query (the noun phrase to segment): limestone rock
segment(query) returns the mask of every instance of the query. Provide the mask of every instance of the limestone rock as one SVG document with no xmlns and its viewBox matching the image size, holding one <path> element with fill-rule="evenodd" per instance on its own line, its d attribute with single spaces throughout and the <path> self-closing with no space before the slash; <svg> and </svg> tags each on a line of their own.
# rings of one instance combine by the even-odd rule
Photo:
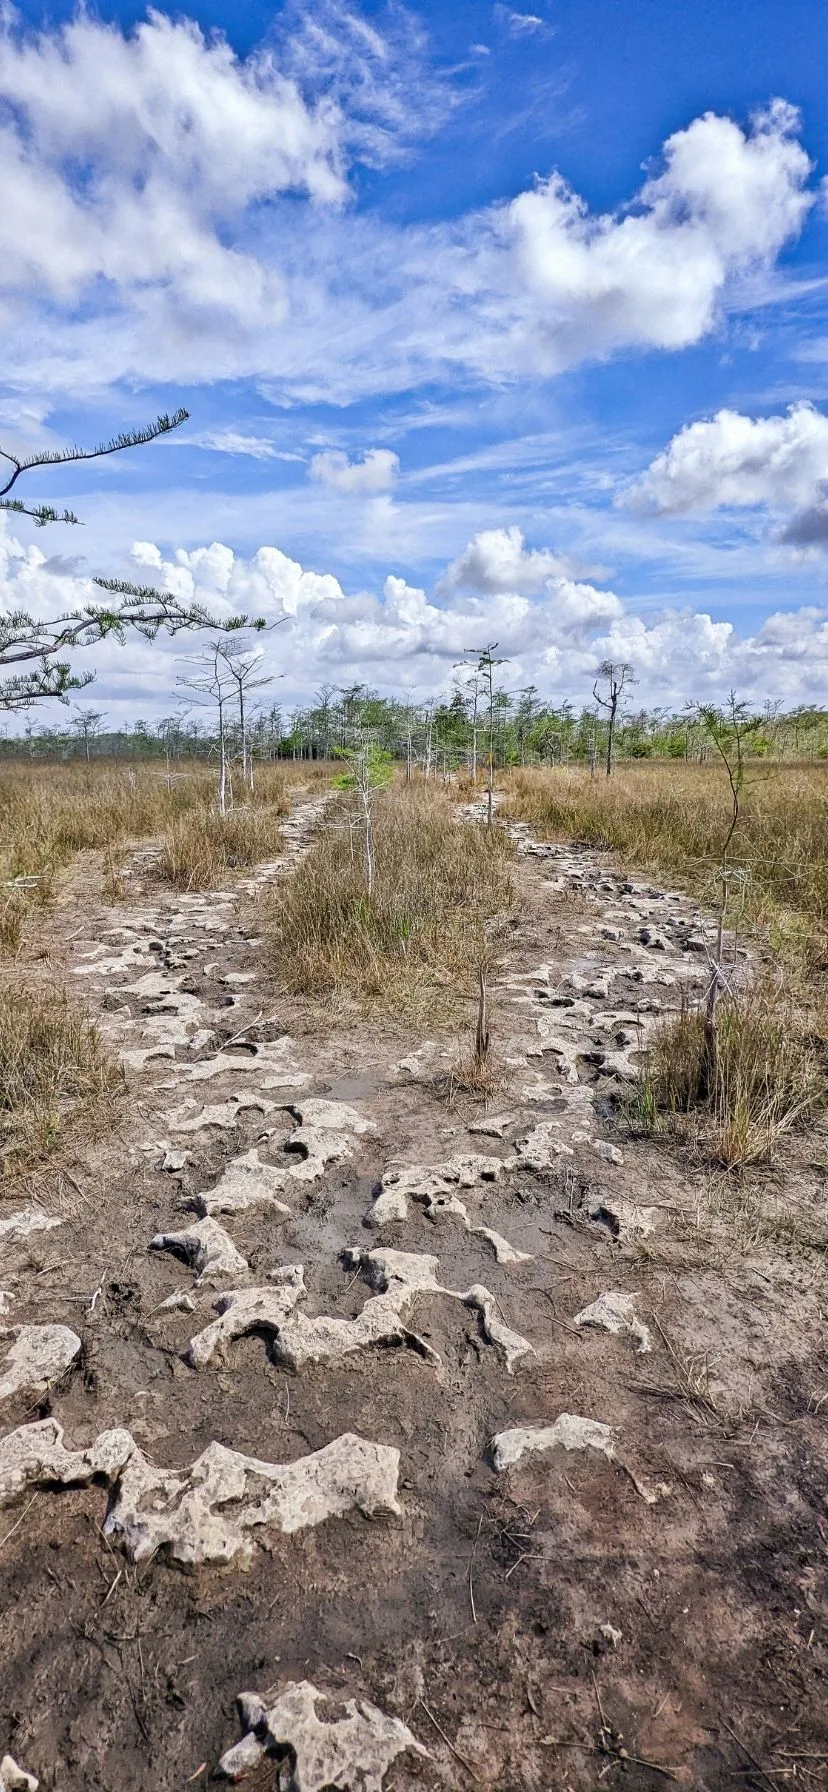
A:
<svg viewBox="0 0 828 1792">
<path fill-rule="evenodd" d="M 601 1140 L 591 1140 L 591 1148 L 595 1155 L 607 1162 L 620 1166 L 624 1164 L 624 1157 L 622 1151 L 609 1141 Z"/>
<path fill-rule="evenodd" d="M 286 1187 L 291 1173 L 261 1162 L 255 1147 L 247 1153 L 231 1161 L 214 1189 L 183 1198 L 181 1205 L 211 1216 L 220 1213 L 232 1214 L 256 1207 L 264 1207 L 273 1213 L 289 1214 L 292 1210 L 278 1198 L 278 1193 Z"/>
<path fill-rule="evenodd" d="M 342 1360 L 356 1352 L 388 1345 L 411 1344 L 438 1362 L 439 1358 L 404 1324 L 404 1315 L 415 1296 L 432 1295 L 453 1297 L 480 1314 L 485 1338 L 503 1350 L 509 1373 L 514 1363 L 531 1352 L 531 1345 L 502 1322 L 494 1296 L 480 1284 L 466 1291 L 447 1289 L 438 1281 L 439 1260 L 434 1256 L 385 1250 L 345 1252 L 346 1266 L 361 1272 L 374 1292 L 354 1319 L 324 1316 L 310 1318 L 295 1309 L 306 1296 L 303 1267 L 292 1265 L 273 1273 L 273 1286 L 229 1291 L 212 1303 L 219 1317 L 191 1340 L 185 1357 L 195 1369 L 203 1368 L 217 1352 L 221 1356 L 229 1342 L 251 1332 L 267 1334 L 274 1358 L 297 1370 L 326 1361 Z"/>
<path fill-rule="evenodd" d="M 40 1393 L 68 1369 L 81 1350 L 81 1341 L 73 1331 L 63 1325 L 47 1324 L 43 1325 L 23 1325 L 11 1332 L 0 1330 L 0 1348 L 5 1337 L 13 1336 L 14 1340 L 4 1359 L 5 1372 L 0 1375 L 0 1400 L 4 1400 L 21 1391 Z"/>
<path fill-rule="evenodd" d="M 53 1417 L 42 1421 L 22 1426 L 0 1440 L 0 1506 L 6 1505 L 30 1485 L 56 1484 L 85 1486 L 98 1478 L 110 1484 L 137 1446 L 127 1430 L 115 1429 L 102 1432 L 88 1448 L 73 1452 L 65 1449 L 63 1429 Z"/>
<path fill-rule="evenodd" d="M 507 1133 L 517 1124 L 518 1116 L 515 1112 L 508 1112 L 497 1115 L 488 1116 L 482 1120 L 469 1125 L 468 1130 L 471 1134 L 480 1135 L 503 1139 Z"/>
<path fill-rule="evenodd" d="M 341 1102 L 313 1098 L 291 1107 L 290 1111 L 298 1123 L 286 1142 L 285 1150 L 298 1155 L 300 1161 L 291 1168 L 291 1176 L 298 1181 L 313 1181 L 321 1176 L 329 1163 L 343 1160 L 351 1155 L 354 1137 L 375 1131 L 376 1127 L 353 1107 Z"/>
<path fill-rule="evenodd" d="M 178 1232 L 160 1233 L 152 1238 L 149 1249 L 156 1251 L 170 1251 L 182 1258 L 196 1274 L 199 1284 L 219 1276 L 238 1276 L 246 1273 L 250 1267 L 222 1225 L 212 1217 L 206 1217 Z"/>
<path fill-rule="evenodd" d="M 301 1088 L 310 1080 L 308 1073 L 297 1070 L 292 1060 L 294 1040 L 285 1034 L 273 1042 L 252 1043 L 243 1054 L 220 1049 L 209 1058 L 191 1065 L 178 1067 L 176 1079 L 160 1086 L 175 1087 L 181 1079 L 192 1083 L 209 1081 L 222 1074 L 255 1074 L 260 1087 L 267 1090 L 278 1087 Z"/>
<path fill-rule="evenodd" d="M 397 1495 L 399 1450 L 345 1433 L 320 1450 L 283 1466 L 249 1457 L 213 1442 L 190 1467 L 167 1471 L 148 1462 L 127 1430 L 106 1430 L 84 1451 L 65 1450 L 62 1429 L 54 1419 L 23 1426 L 0 1441 L 0 1506 L 10 1502 L 31 1486 L 68 1485 L 85 1487 L 97 1479 L 114 1488 L 103 1533 L 117 1540 L 132 1561 L 146 1561 L 160 1552 L 189 1569 L 210 1562 L 251 1561 L 256 1540 L 272 1525 L 289 1534 L 355 1508 L 370 1516 L 379 1512 L 400 1513 Z"/>
<path fill-rule="evenodd" d="M 670 1484 L 658 1483 L 653 1487 L 639 1478 L 628 1462 L 618 1455 L 614 1431 L 607 1424 L 563 1412 L 551 1426 L 530 1425 L 510 1428 L 496 1435 L 492 1441 L 492 1457 L 495 1468 L 500 1472 L 518 1464 L 525 1455 L 548 1451 L 557 1447 L 570 1451 L 590 1450 L 604 1455 L 606 1459 L 617 1464 L 629 1477 L 637 1493 L 651 1506 L 671 1492 Z"/>
<path fill-rule="evenodd" d="M 503 1160 L 491 1155 L 469 1153 L 438 1164 L 387 1168 L 383 1175 L 380 1191 L 366 1217 L 366 1224 L 377 1227 L 390 1222 L 403 1220 L 407 1217 L 409 1199 L 427 1205 L 442 1197 L 451 1197 L 458 1189 L 469 1190 L 498 1181 L 505 1167 Z"/>
<path fill-rule="evenodd" d="M 637 1353 L 642 1354 L 649 1352 L 652 1347 L 650 1332 L 635 1312 L 635 1295 L 624 1292 L 610 1290 L 602 1294 L 592 1303 L 575 1316 L 574 1324 L 579 1327 L 597 1327 L 615 1335 L 626 1333 L 637 1339 Z"/>
<path fill-rule="evenodd" d="M 506 1160 L 506 1167 L 511 1170 L 520 1169 L 539 1172 L 552 1168 L 557 1160 L 563 1157 L 573 1158 L 573 1149 L 561 1139 L 559 1125 L 554 1122 L 541 1122 L 518 1143 L 515 1155 Z"/>
<path fill-rule="evenodd" d="M 171 1471 L 155 1468 L 136 1448 L 121 1471 L 115 1502 L 104 1523 L 105 1534 L 116 1539 L 132 1561 L 146 1561 L 161 1551 L 187 1569 L 210 1562 L 251 1561 L 256 1540 L 272 1525 L 287 1535 L 357 1508 L 368 1517 L 380 1512 L 399 1514 L 397 1494 L 399 1451 L 346 1432 L 322 1449 L 283 1466 L 255 1459 L 213 1442 L 187 1470 Z"/>
<path fill-rule="evenodd" d="M 492 1455 L 495 1468 L 500 1472 L 515 1465 L 527 1454 L 547 1451 L 559 1446 L 567 1451 L 596 1450 L 611 1460 L 615 1454 L 612 1430 L 607 1424 L 563 1412 L 551 1426 L 527 1426 L 510 1428 L 496 1435 L 492 1441 Z"/>
<path fill-rule="evenodd" d="M 32 1206 L 0 1219 L 0 1242 L 23 1239 L 36 1232 L 50 1230 L 63 1224 L 64 1220 L 60 1217 L 47 1214 L 43 1209 Z"/>
<path fill-rule="evenodd" d="M 235 1784 L 268 1757 L 293 1761 L 288 1784 L 289 1792 L 381 1792 L 385 1773 L 396 1757 L 406 1749 L 425 1756 L 426 1752 L 401 1720 L 388 1716 L 368 1701 L 337 1698 L 337 1706 L 344 1704 L 345 1716 L 325 1718 L 326 1697 L 309 1681 L 287 1683 L 272 1706 L 255 1694 L 243 1692 L 238 1699 L 240 1718 L 246 1732 L 241 1742 L 223 1754 L 216 1773 Z"/>
<path fill-rule="evenodd" d="M 16 1761 L 9 1754 L 0 1759 L 0 1792 L 37 1792 L 39 1782 L 37 1778 L 20 1768 Z"/>
<path fill-rule="evenodd" d="M 585 1210 L 590 1221 L 605 1225 L 616 1240 L 623 1243 L 651 1234 L 656 1226 L 657 1209 L 642 1206 L 621 1196 L 604 1196 L 587 1198 Z"/>
<path fill-rule="evenodd" d="M 265 1115 L 272 1112 L 276 1104 L 256 1094 L 229 1097 L 227 1102 L 209 1105 L 194 1113 L 197 1103 L 189 1100 L 165 1116 L 166 1123 L 173 1131 L 181 1133 L 192 1133 L 211 1127 L 230 1129 L 238 1125 L 239 1115 L 247 1111 L 258 1111 Z"/>
<path fill-rule="evenodd" d="M 185 1311 L 192 1314 L 196 1309 L 196 1304 L 191 1295 L 183 1289 L 179 1289 L 170 1294 L 167 1298 L 160 1303 L 159 1311 Z"/>
</svg>

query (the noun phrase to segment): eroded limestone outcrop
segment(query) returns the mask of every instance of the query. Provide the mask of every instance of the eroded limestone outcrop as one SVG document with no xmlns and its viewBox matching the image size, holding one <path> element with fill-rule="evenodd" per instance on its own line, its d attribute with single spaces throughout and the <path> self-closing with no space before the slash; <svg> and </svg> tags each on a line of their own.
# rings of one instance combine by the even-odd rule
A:
<svg viewBox="0 0 828 1792">
<path fill-rule="evenodd" d="M 608 1461 L 616 1463 L 628 1476 L 640 1497 L 650 1506 L 671 1493 L 671 1485 L 661 1482 L 652 1485 L 642 1479 L 617 1449 L 615 1433 L 608 1424 L 564 1412 L 550 1425 L 532 1425 L 511 1427 L 492 1438 L 491 1451 L 494 1466 L 499 1473 L 515 1466 L 528 1454 L 543 1453 L 560 1447 L 567 1451 L 592 1451 L 603 1455 Z"/>
<path fill-rule="evenodd" d="M 637 1353 L 642 1354 L 651 1351 L 652 1345 L 649 1329 L 638 1317 L 635 1310 L 635 1294 L 611 1290 L 603 1293 L 592 1303 L 575 1316 L 574 1324 L 579 1327 L 597 1327 L 614 1335 L 628 1334 L 635 1338 Z"/>
<path fill-rule="evenodd" d="M 290 1172 L 261 1162 L 256 1147 L 231 1161 L 213 1189 L 182 1198 L 181 1207 L 199 1212 L 206 1217 L 222 1214 L 235 1214 L 257 1206 L 282 1215 L 290 1214 L 291 1210 L 278 1196 L 288 1185 Z"/>
<path fill-rule="evenodd" d="M 47 1214 L 42 1208 L 31 1206 L 0 1219 L 0 1241 L 14 1242 L 25 1238 L 36 1232 L 50 1230 L 65 1223 L 61 1217 Z"/>
<path fill-rule="evenodd" d="M 0 1331 L 0 1402 L 19 1392 L 38 1394 L 64 1374 L 81 1352 L 81 1340 L 70 1328 L 59 1324 L 27 1325 Z M 2 1353 L 6 1337 L 13 1339 L 4 1357 Z"/>
<path fill-rule="evenodd" d="M 309 1681 L 288 1682 L 272 1705 L 254 1693 L 242 1693 L 238 1700 L 240 1719 L 246 1733 L 240 1742 L 223 1754 L 216 1773 L 236 1784 L 269 1757 L 279 1761 L 291 1761 L 287 1792 L 381 1792 L 385 1773 L 397 1756 L 408 1749 L 425 1757 L 427 1753 L 401 1720 L 389 1716 L 368 1701 L 336 1698 L 337 1707 L 344 1704 L 345 1716 L 326 1715 L 327 1697 Z"/>
<path fill-rule="evenodd" d="M 322 1176 L 329 1163 L 344 1160 L 352 1154 L 354 1137 L 376 1131 L 375 1126 L 354 1108 L 342 1102 L 319 1098 L 313 1098 L 292 1106 L 290 1110 L 297 1123 L 286 1142 L 285 1149 L 299 1160 L 292 1164 L 290 1174 L 295 1181 L 313 1181 Z"/>
<path fill-rule="evenodd" d="M 238 1250 L 224 1227 L 215 1218 L 207 1217 L 180 1231 L 155 1234 L 148 1247 L 154 1251 L 168 1251 L 183 1259 L 195 1273 L 199 1285 L 220 1276 L 241 1276 L 249 1271 L 248 1261 Z"/>
<path fill-rule="evenodd" d="M 37 1778 L 21 1768 L 11 1755 L 5 1755 L 0 1762 L 0 1792 L 37 1792 L 39 1782 Z"/>
<path fill-rule="evenodd" d="M 254 1459 L 214 1442 L 184 1470 L 166 1470 L 149 1463 L 128 1430 L 105 1430 L 85 1450 L 66 1450 L 63 1431 L 54 1418 L 23 1426 L 0 1441 L 0 1505 L 6 1505 L 30 1487 L 86 1486 L 98 1480 L 111 1487 L 110 1508 L 103 1527 L 106 1536 L 116 1539 L 132 1561 L 146 1561 L 161 1552 L 188 1569 L 212 1562 L 251 1561 L 256 1541 L 272 1527 L 289 1534 L 355 1508 L 369 1516 L 381 1512 L 398 1514 L 397 1490 L 399 1451 L 346 1432 L 321 1449 L 286 1465 Z"/>
<path fill-rule="evenodd" d="M 382 1176 L 379 1192 L 366 1216 L 366 1224 L 376 1227 L 407 1219 L 410 1200 L 428 1207 L 442 1198 L 456 1196 L 458 1190 L 473 1190 L 498 1182 L 504 1168 L 503 1161 L 495 1156 L 478 1153 L 469 1153 L 448 1160 L 442 1164 L 389 1167 Z"/>
<path fill-rule="evenodd" d="M 185 1356 L 194 1368 L 202 1369 L 233 1340 L 252 1332 L 267 1335 L 274 1358 L 297 1370 L 323 1362 L 341 1360 L 359 1351 L 407 1343 L 438 1362 L 436 1355 L 406 1324 L 404 1317 L 417 1296 L 441 1296 L 459 1300 L 480 1315 L 484 1336 L 503 1351 L 509 1373 L 517 1361 L 531 1353 L 532 1345 L 503 1322 L 493 1295 L 481 1284 L 464 1291 L 445 1288 L 438 1280 L 439 1260 L 434 1256 L 385 1250 L 354 1250 L 344 1253 L 345 1265 L 360 1272 L 375 1292 L 354 1319 L 325 1316 L 311 1318 L 296 1309 L 306 1296 L 303 1266 L 290 1265 L 272 1273 L 271 1286 L 228 1291 L 212 1303 L 219 1317 L 191 1340 Z"/>
</svg>

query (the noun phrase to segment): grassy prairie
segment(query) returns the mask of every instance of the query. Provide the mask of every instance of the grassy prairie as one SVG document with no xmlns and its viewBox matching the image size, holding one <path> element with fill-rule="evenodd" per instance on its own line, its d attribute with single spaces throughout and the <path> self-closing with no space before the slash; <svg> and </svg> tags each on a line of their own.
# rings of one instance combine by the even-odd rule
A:
<svg viewBox="0 0 828 1792">
<path fill-rule="evenodd" d="M 741 795 L 742 810 L 727 861 L 742 876 L 730 882 L 728 921 L 751 931 L 756 942 L 769 948 L 752 983 L 737 995 L 726 994 L 719 1002 L 715 1048 L 712 1058 L 701 1009 L 689 1009 L 665 1021 L 654 1033 L 649 1061 L 633 1098 L 634 1122 L 649 1131 L 664 1125 L 697 1142 L 727 1169 L 773 1160 L 787 1134 L 816 1114 L 826 1101 L 828 922 L 828 767 L 750 766 Z M 619 768 L 609 780 L 581 770 L 519 771 L 506 778 L 505 813 L 528 823 L 542 837 L 572 839 L 612 851 L 625 869 L 650 872 L 686 887 L 715 912 L 721 899 L 721 881 L 716 874 L 731 818 L 730 793 L 722 767 L 662 764 Z"/>
<path fill-rule="evenodd" d="M 625 866 L 670 875 L 715 909 L 718 899 L 715 874 L 730 821 L 730 796 L 724 771 L 718 767 L 664 763 L 617 769 L 610 780 L 578 769 L 516 771 L 506 778 L 504 814 L 529 823 L 544 839 L 573 839 L 614 851 Z M 773 946 L 788 960 L 802 959 L 816 971 L 828 952 L 828 766 L 749 766 L 742 795 L 742 815 L 729 855 L 729 863 L 744 870 L 744 918 L 764 930 Z"/>
<path fill-rule="evenodd" d="M 458 821 L 452 796 L 439 786 L 399 780 L 376 797 L 374 808 L 375 877 L 372 895 L 367 895 L 356 809 L 345 799 L 340 803 L 297 871 L 268 897 L 264 925 L 271 964 L 284 990 L 309 997 L 351 999 L 365 1009 L 402 1013 L 414 1020 L 451 1012 L 458 995 L 472 995 L 479 966 L 487 957 L 487 927 L 510 903 L 514 894 L 509 867 L 513 849 L 505 833 Z"/>
<path fill-rule="evenodd" d="M 106 854 L 105 894 L 116 895 L 118 884 L 117 862 L 131 843 L 162 838 L 159 874 L 180 888 L 203 888 L 222 881 L 232 868 L 248 866 L 280 851 L 278 819 L 288 811 L 292 787 L 318 784 L 330 778 L 329 767 L 281 762 L 257 767 L 255 797 L 220 822 L 216 809 L 216 774 L 214 768 L 193 763 L 168 778 L 158 764 L 129 766 L 103 763 L 36 766 L 18 762 L 5 765 L 0 772 L 0 886 L 0 950 L 16 951 L 22 924 L 30 904 L 49 902 L 57 875 L 83 850 L 97 850 Z M 9 888 L 10 880 L 29 877 L 39 881 L 28 890 Z"/>
<path fill-rule="evenodd" d="M 58 991 L 19 988 L 0 990 L 0 1159 L 4 1173 L 35 1163 L 81 1129 L 107 1128 L 113 1124 L 113 1099 L 126 1088 L 123 1070 L 108 1054 L 90 1018 Z"/>
</svg>

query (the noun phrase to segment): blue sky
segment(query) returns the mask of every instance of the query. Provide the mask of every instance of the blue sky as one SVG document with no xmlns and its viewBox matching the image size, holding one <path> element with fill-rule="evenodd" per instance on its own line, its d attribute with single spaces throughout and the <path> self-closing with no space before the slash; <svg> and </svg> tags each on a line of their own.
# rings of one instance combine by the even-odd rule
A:
<svg viewBox="0 0 828 1792">
<path fill-rule="evenodd" d="M 828 16 L 810 0 L 680 4 L 675 0 L 510 5 L 225 7 L 216 0 L 183 13 L 25 6 L 8 20 L 0 49 L 0 145 L 7 202 L 0 225 L 0 317 L 4 340 L 0 441 L 13 450 L 96 438 L 183 402 L 192 419 L 174 439 L 86 470 L 41 475 L 31 494 L 74 506 L 85 528 L 36 531 L 16 517 L 0 543 L 5 604 L 49 611 L 84 598 L 92 570 L 136 574 L 222 607 L 292 618 L 267 647 L 287 705 L 331 681 L 426 693 L 447 686 L 462 648 L 497 637 L 515 687 L 532 679 L 548 697 L 586 696 L 594 663 L 609 653 L 635 662 L 642 700 L 673 704 L 737 689 L 752 700 L 828 701 L 828 209 L 828 120 L 823 95 Z M 179 649 L 110 649 L 99 655 L 95 702 L 120 721 L 169 709 Z"/>
</svg>

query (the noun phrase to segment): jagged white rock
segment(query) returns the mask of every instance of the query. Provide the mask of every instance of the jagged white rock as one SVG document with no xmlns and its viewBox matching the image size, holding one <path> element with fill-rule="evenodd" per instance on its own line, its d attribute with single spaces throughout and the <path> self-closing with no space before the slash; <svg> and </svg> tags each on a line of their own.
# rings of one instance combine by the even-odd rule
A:
<svg viewBox="0 0 828 1792">
<path fill-rule="evenodd" d="M 290 1782 L 293 1792 L 323 1792 L 334 1787 L 344 1792 L 381 1792 L 385 1773 L 396 1757 L 406 1749 L 427 1756 L 405 1724 L 367 1701 L 336 1698 L 337 1705 L 344 1704 L 346 1716 L 325 1718 L 326 1695 L 308 1681 L 286 1683 L 273 1705 L 251 1692 L 242 1693 L 238 1699 L 240 1719 L 247 1734 L 221 1757 L 216 1773 L 235 1784 L 271 1755 L 282 1761 L 289 1753 L 294 1761 Z"/>
<path fill-rule="evenodd" d="M 199 1211 L 206 1216 L 222 1213 L 231 1214 L 244 1211 L 252 1207 L 265 1207 L 273 1213 L 288 1214 L 292 1211 L 276 1194 L 287 1186 L 291 1172 L 261 1162 L 255 1147 L 245 1154 L 231 1161 L 214 1189 L 182 1198 L 181 1206 Z"/>
<path fill-rule="evenodd" d="M 584 1205 L 589 1220 L 605 1225 L 616 1240 L 626 1243 L 638 1236 L 647 1236 L 653 1232 L 657 1218 L 657 1209 L 640 1205 L 622 1196 L 589 1197 Z"/>
<path fill-rule="evenodd" d="M 550 1121 L 540 1123 L 521 1140 L 517 1142 L 516 1153 L 505 1161 L 508 1170 L 523 1169 L 538 1172 L 551 1168 L 559 1157 L 574 1157 L 573 1149 L 561 1139 L 559 1123 Z"/>
<path fill-rule="evenodd" d="M 183 1258 L 195 1273 L 199 1285 L 218 1276 L 236 1276 L 245 1274 L 250 1269 L 247 1259 L 239 1252 L 230 1236 L 218 1221 L 210 1217 L 206 1217 L 178 1232 L 160 1233 L 151 1238 L 149 1249 L 156 1251 L 170 1251 Z"/>
<path fill-rule="evenodd" d="M 286 1142 L 285 1150 L 297 1154 L 299 1161 L 291 1169 L 292 1178 L 301 1181 L 313 1181 L 321 1176 L 330 1162 L 340 1161 L 351 1155 L 354 1136 L 377 1131 L 374 1125 L 353 1107 L 341 1102 L 320 1098 L 312 1098 L 291 1106 L 290 1111 L 297 1123 Z"/>
<path fill-rule="evenodd" d="M 0 1792 L 37 1792 L 39 1782 L 37 1778 L 19 1767 L 11 1755 L 5 1755 L 0 1762 Z"/>
<path fill-rule="evenodd" d="M 51 1230 L 65 1223 L 63 1218 L 48 1214 L 38 1207 L 29 1207 L 4 1218 L 0 1218 L 0 1242 L 23 1239 L 38 1231 Z"/>
<path fill-rule="evenodd" d="M 642 1354 L 649 1352 L 652 1347 L 651 1336 L 648 1328 L 637 1316 L 635 1309 L 636 1295 L 624 1292 L 611 1290 L 603 1293 L 592 1303 L 575 1316 L 574 1324 L 579 1327 L 596 1327 L 616 1335 L 627 1332 L 637 1340 L 637 1353 Z"/>
<path fill-rule="evenodd" d="M 196 1304 L 191 1295 L 184 1290 L 176 1290 L 160 1303 L 159 1311 L 178 1311 L 195 1312 Z"/>
<path fill-rule="evenodd" d="M 272 1042 L 252 1043 L 243 1054 L 219 1049 L 209 1058 L 187 1066 L 179 1066 L 176 1080 L 163 1083 L 160 1087 L 174 1087 L 182 1080 L 192 1083 L 209 1081 L 223 1073 L 242 1074 L 255 1074 L 262 1089 L 304 1087 L 310 1080 L 309 1074 L 298 1070 L 292 1060 L 293 1039 L 285 1035 Z"/>
<path fill-rule="evenodd" d="M 224 1103 L 209 1104 L 194 1114 L 190 1111 L 198 1104 L 189 1100 L 165 1116 L 166 1125 L 173 1131 L 181 1133 L 192 1133 L 211 1127 L 230 1129 L 237 1124 L 240 1113 L 256 1110 L 265 1115 L 273 1111 L 277 1104 L 258 1095 L 252 1093 L 228 1098 Z"/>
<path fill-rule="evenodd" d="M 5 1371 L 0 1378 L 0 1400 L 8 1399 L 20 1391 L 37 1392 L 47 1387 L 68 1369 L 81 1350 L 81 1339 L 66 1326 L 55 1324 L 27 1324 L 11 1330 L 0 1330 L 0 1351 L 4 1338 L 11 1337 L 13 1341 L 3 1360 Z"/>
<path fill-rule="evenodd" d="M 451 1197 L 458 1189 L 469 1190 L 498 1181 L 505 1167 L 502 1160 L 492 1155 L 470 1153 L 447 1160 L 441 1164 L 386 1168 L 381 1180 L 380 1190 L 366 1216 L 365 1224 L 377 1227 L 407 1218 L 409 1200 L 428 1205 L 442 1197 Z"/>
<path fill-rule="evenodd" d="M 29 1486 L 35 1484 L 87 1485 L 96 1479 L 112 1482 L 136 1447 L 132 1434 L 122 1428 L 103 1431 L 86 1450 L 70 1451 L 64 1447 L 62 1428 L 53 1417 L 18 1428 L 0 1440 L 0 1506 L 8 1504 Z"/>
<path fill-rule="evenodd" d="M 564 1412 L 549 1426 L 534 1425 L 510 1428 L 493 1437 L 491 1447 L 494 1466 L 500 1472 L 516 1465 L 526 1455 L 560 1447 L 568 1451 L 590 1450 L 603 1454 L 609 1461 L 614 1462 L 627 1474 L 640 1497 L 652 1506 L 672 1491 L 668 1483 L 656 1483 L 654 1487 L 641 1480 L 626 1460 L 618 1455 L 614 1431 L 604 1423 Z"/>
<path fill-rule="evenodd" d="M 607 1162 L 620 1166 L 624 1164 L 624 1157 L 621 1149 L 608 1141 L 593 1138 L 591 1142 L 591 1148 L 595 1155 Z"/>
<path fill-rule="evenodd" d="M 551 1426 L 526 1426 L 510 1428 L 496 1435 L 492 1441 L 492 1455 L 495 1468 L 500 1472 L 515 1465 L 527 1454 L 547 1451 L 559 1446 L 567 1451 L 596 1450 L 612 1460 L 616 1454 L 612 1428 L 604 1423 L 563 1412 Z"/>
<path fill-rule="evenodd" d="M 53 1418 L 20 1428 L 0 1441 L 0 1505 L 6 1505 L 31 1486 L 56 1484 L 85 1486 L 98 1479 L 114 1488 L 111 1507 L 103 1527 L 105 1535 L 116 1539 L 132 1561 L 146 1561 L 161 1551 L 187 1568 L 210 1562 L 251 1561 L 256 1540 L 272 1525 L 289 1534 L 355 1508 L 370 1516 L 382 1511 L 400 1515 L 397 1493 L 399 1450 L 346 1432 L 321 1449 L 283 1466 L 255 1459 L 213 1442 L 188 1469 L 164 1470 L 148 1462 L 127 1430 L 106 1430 L 84 1451 L 65 1450 L 62 1429 Z"/>
<path fill-rule="evenodd" d="M 187 1470 L 170 1472 L 152 1466 L 136 1448 L 120 1473 L 116 1500 L 105 1521 L 104 1534 L 116 1539 L 132 1561 L 146 1561 L 162 1550 L 184 1567 L 195 1568 L 209 1562 L 251 1561 L 256 1540 L 271 1526 L 288 1535 L 356 1508 L 369 1517 L 381 1512 L 400 1515 L 397 1493 L 399 1450 L 345 1433 L 321 1449 L 283 1466 L 252 1458 L 213 1442 Z"/>
<path fill-rule="evenodd" d="M 532 1351 L 532 1345 L 502 1322 L 492 1293 L 479 1284 L 464 1292 L 445 1288 L 438 1280 L 439 1260 L 433 1256 L 384 1250 L 352 1250 L 343 1255 L 348 1267 L 360 1272 L 374 1292 L 354 1319 L 325 1316 L 310 1318 L 295 1310 L 306 1295 L 303 1266 L 291 1265 L 274 1272 L 272 1286 L 230 1291 L 219 1296 L 212 1304 L 219 1317 L 191 1339 L 185 1356 L 193 1367 L 201 1369 L 231 1341 L 253 1331 L 268 1334 L 274 1356 L 296 1370 L 321 1362 L 341 1360 L 356 1352 L 390 1344 L 411 1344 L 433 1360 L 440 1360 L 405 1324 L 402 1316 L 417 1295 L 438 1295 L 457 1299 L 480 1314 L 485 1337 L 502 1349 L 510 1374 L 514 1363 Z"/>
<path fill-rule="evenodd" d="M 512 1111 L 497 1115 L 489 1116 L 478 1122 L 470 1124 L 468 1129 L 471 1134 L 500 1138 L 504 1138 L 506 1134 L 517 1122 L 518 1116 Z"/>
</svg>

